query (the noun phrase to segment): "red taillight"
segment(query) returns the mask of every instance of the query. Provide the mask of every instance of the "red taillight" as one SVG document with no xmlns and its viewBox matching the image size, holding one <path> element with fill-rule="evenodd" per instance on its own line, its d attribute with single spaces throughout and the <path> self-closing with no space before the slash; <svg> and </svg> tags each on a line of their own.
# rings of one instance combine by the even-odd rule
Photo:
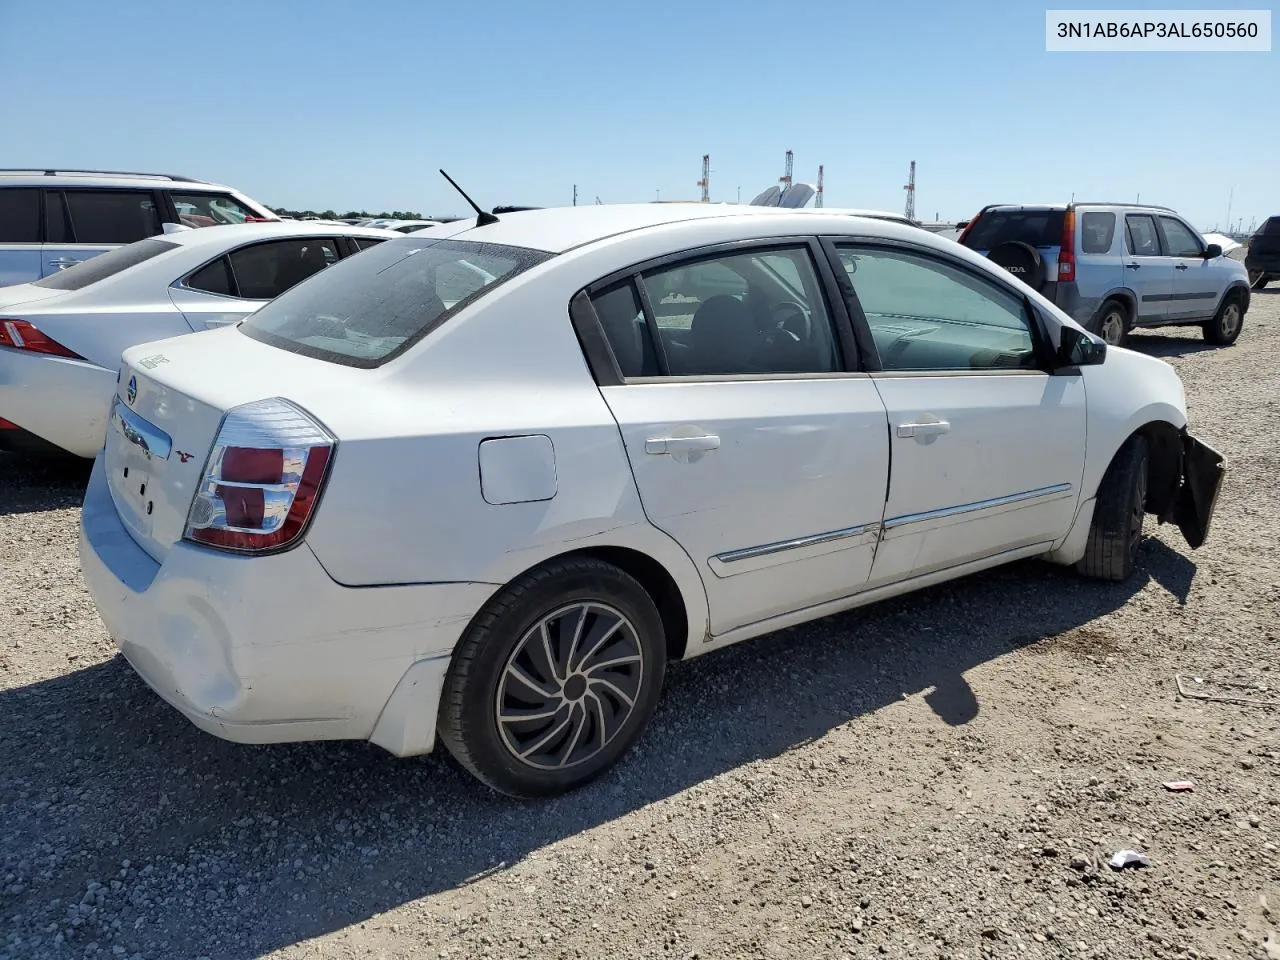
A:
<svg viewBox="0 0 1280 960">
<path fill-rule="evenodd" d="M 15 430 L 20 429 L 17 424 L 14 423 L 3 418 L 0 418 L 0 430 Z"/>
<path fill-rule="evenodd" d="M 13 319 L 0 320 L 0 346 L 30 352 L 81 360 L 85 359 L 49 337 L 28 321 Z"/>
<path fill-rule="evenodd" d="M 956 242 L 963 245 L 966 238 L 981 217 L 983 211 L 980 211 L 973 216 L 965 226 L 957 238 Z"/>
<path fill-rule="evenodd" d="M 1075 225 L 1075 209 L 1068 207 L 1064 214 L 1063 230 L 1058 258 L 1058 282 L 1075 280 L 1075 256 L 1074 247 Z"/>
<path fill-rule="evenodd" d="M 293 404 L 279 398 L 252 403 L 231 411 L 224 420 L 189 513 L 185 538 L 200 543 L 241 552 L 261 552 L 282 549 L 300 537 L 313 511 L 325 479 L 335 440 L 325 429 Z"/>
</svg>

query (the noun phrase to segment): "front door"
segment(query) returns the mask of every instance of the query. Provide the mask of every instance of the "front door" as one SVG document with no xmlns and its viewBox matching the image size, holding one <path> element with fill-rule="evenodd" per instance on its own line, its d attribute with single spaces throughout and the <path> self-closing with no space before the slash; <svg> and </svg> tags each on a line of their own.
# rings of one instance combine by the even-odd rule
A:
<svg viewBox="0 0 1280 960">
<path fill-rule="evenodd" d="M 1125 218 L 1125 240 L 1124 271 L 1126 275 L 1126 284 L 1136 295 L 1135 325 L 1157 325 L 1165 322 L 1169 315 L 1169 306 L 1173 293 L 1174 260 L 1164 254 L 1154 216 L 1147 214 L 1127 214 Z"/>
<path fill-rule="evenodd" d="M 1214 314 L 1224 285 L 1217 263 L 1204 257 L 1202 241 L 1190 228 L 1175 217 L 1162 215 L 1157 218 L 1166 250 L 1169 254 L 1173 265 L 1173 281 L 1167 319 L 1177 322 L 1201 320 Z"/>
<path fill-rule="evenodd" d="M 849 348 L 841 349 L 829 304 L 808 243 L 748 248 L 655 269 L 595 293 L 592 299 L 625 380 L 600 389 L 620 427 L 646 516 L 684 548 L 700 570 L 708 597 L 713 635 L 857 592 L 868 580 L 882 517 L 889 455 L 884 408 L 871 378 L 855 372 Z"/>
<path fill-rule="evenodd" d="M 838 261 L 849 277 L 883 369 L 872 376 L 887 410 L 891 450 L 891 472 L 881 541 L 869 582 L 879 585 L 994 557 L 1037 544 L 1047 548 L 1070 529 L 1079 496 L 1085 445 L 1085 392 L 1080 375 L 1053 376 L 1039 370 L 1043 354 L 1026 299 L 1010 288 L 950 260 L 896 247 L 865 244 L 837 244 Z"/>
</svg>

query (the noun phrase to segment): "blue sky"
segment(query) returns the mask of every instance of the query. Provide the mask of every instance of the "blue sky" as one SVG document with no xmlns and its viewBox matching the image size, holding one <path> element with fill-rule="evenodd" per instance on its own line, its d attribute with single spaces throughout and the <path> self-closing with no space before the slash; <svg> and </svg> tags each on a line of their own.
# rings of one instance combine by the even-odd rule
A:
<svg viewBox="0 0 1280 960">
<path fill-rule="evenodd" d="M 1141 200 L 1176 206 L 1203 229 L 1224 224 L 1233 187 L 1232 221 L 1280 213 L 1280 129 L 1273 103 L 1280 81 L 1279 53 L 1046 53 L 1045 4 L 922 2 L 691 3 L 662 0 L 557 0 L 553 3 L 422 0 L 221 0 L 216 4 L 66 0 L 48 4 L 0 0 L 0 166 L 67 165 L 174 172 L 229 183 L 268 205 L 464 212 L 465 208 L 435 171 L 442 165 L 482 203 L 568 204 L 577 182 L 580 202 L 697 198 L 702 153 L 712 154 L 712 200 L 745 200 L 778 180 L 787 148 L 795 151 L 796 180 L 810 180 L 826 164 L 826 205 L 902 209 L 909 160 L 918 163 L 917 215 L 963 218 L 987 202 L 1077 198 Z M 1199 0 L 1199 8 L 1248 6 Z"/>
</svg>

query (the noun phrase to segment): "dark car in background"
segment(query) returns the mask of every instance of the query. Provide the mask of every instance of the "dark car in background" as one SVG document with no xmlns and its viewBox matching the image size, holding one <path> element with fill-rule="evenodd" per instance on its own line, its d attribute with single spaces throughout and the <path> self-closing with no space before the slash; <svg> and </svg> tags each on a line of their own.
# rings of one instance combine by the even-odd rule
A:
<svg viewBox="0 0 1280 960">
<path fill-rule="evenodd" d="M 1267 219 L 1250 238 L 1246 255 L 1245 264 L 1250 284 L 1254 290 L 1261 290 L 1272 280 L 1280 279 L 1280 216 L 1272 216 Z"/>
</svg>

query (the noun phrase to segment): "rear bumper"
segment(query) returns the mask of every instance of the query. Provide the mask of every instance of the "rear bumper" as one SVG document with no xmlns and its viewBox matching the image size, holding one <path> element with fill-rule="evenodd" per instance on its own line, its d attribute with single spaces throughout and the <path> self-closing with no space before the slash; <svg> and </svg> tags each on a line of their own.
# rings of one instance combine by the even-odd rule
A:
<svg viewBox="0 0 1280 960">
<path fill-rule="evenodd" d="M 80 555 L 83 574 L 103 620 L 124 656 L 149 686 L 202 730 L 239 743 L 266 743 L 326 739 L 370 739 L 399 755 L 426 753 L 432 748 L 439 691 L 453 646 L 473 615 L 497 587 L 468 583 L 362 588 L 342 587 L 331 580 L 306 546 L 266 557 L 237 557 L 179 542 L 158 563 L 132 540 L 116 513 L 99 459 L 92 472 L 82 513 Z"/>
<path fill-rule="evenodd" d="M 91 460 L 103 444 L 107 414 L 116 384 L 116 371 L 104 369 L 89 362 L 42 355 L 0 347 L 0 416 L 54 447 Z"/>
</svg>

